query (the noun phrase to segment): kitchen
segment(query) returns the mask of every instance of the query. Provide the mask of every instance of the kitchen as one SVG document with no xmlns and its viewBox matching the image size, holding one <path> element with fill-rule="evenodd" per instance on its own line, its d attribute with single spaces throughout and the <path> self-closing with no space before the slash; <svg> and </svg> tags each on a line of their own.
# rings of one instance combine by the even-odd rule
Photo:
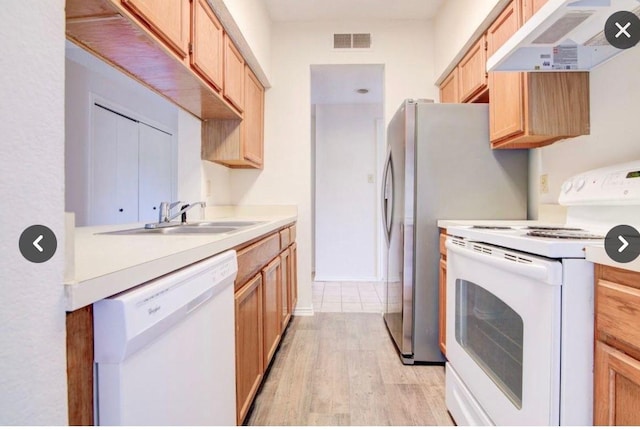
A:
<svg viewBox="0 0 640 430">
<path fill-rule="evenodd" d="M 3 423 L 67 424 L 63 275 L 65 262 L 61 252 L 46 264 L 34 266 L 16 252 L 17 237 L 27 225 L 45 224 L 57 233 L 62 250 L 64 223 L 64 1 L 58 1 L 36 6 L 24 1 L 4 11 L 3 22 L 4 40 L 17 40 L 21 43 L 3 44 L 3 57 L 14 66 L 3 72 L 6 150 L 2 158 L 2 196 L 6 208 L 15 208 L 19 216 L 9 216 L 2 225 L 3 249 L 3 324 L 2 355 L 3 394 Z M 298 205 L 299 273 L 310 273 L 311 214 L 310 187 L 310 116 L 307 112 L 310 64 L 349 63 L 387 63 L 385 118 L 390 119 L 404 97 L 439 98 L 435 81 L 446 70 L 498 2 L 446 1 L 432 20 L 378 21 L 370 25 L 354 19 L 334 25 L 323 23 L 270 23 L 266 10 L 249 7 L 247 2 L 225 2 L 271 82 L 265 104 L 265 167 L 263 171 L 233 171 L 214 176 L 212 196 L 228 196 L 214 203 L 245 205 Z M 541 149 L 530 150 L 529 217 L 560 223 L 557 202 L 561 184 L 574 174 L 594 168 L 640 158 L 634 137 L 639 130 L 635 116 L 639 91 L 636 75 L 640 68 L 637 51 L 632 49 L 590 73 L 591 134 L 555 143 Z M 327 34 L 342 32 L 371 32 L 380 42 L 375 51 L 361 55 L 331 52 L 325 48 Z M 311 278 L 299 276 L 299 309 L 311 309 Z M 547 174 L 548 193 L 538 192 L 539 175 Z"/>
</svg>

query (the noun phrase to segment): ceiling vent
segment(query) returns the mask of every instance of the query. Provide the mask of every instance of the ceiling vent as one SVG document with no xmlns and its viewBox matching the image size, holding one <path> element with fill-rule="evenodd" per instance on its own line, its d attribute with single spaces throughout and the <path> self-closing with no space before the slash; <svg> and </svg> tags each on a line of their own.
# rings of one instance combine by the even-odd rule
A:
<svg viewBox="0 0 640 430">
<path fill-rule="evenodd" d="M 352 34 L 344 33 L 337 34 L 333 34 L 333 49 L 371 49 L 371 33 L 356 33 Z"/>
</svg>

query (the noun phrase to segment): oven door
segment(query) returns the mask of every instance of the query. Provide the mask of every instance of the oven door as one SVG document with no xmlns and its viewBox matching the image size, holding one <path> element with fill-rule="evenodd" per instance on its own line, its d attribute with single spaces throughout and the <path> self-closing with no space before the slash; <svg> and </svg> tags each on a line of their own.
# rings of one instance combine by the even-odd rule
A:
<svg viewBox="0 0 640 430">
<path fill-rule="evenodd" d="M 494 424 L 499 425 L 559 425 L 560 311 L 562 264 L 557 261 L 456 239 L 448 239 L 446 341 L 449 366 L 454 372 L 447 372 L 447 405 L 458 425 Z M 474 422 L 473 417 L 488 417 L 491 422 Z"/>
</svg>

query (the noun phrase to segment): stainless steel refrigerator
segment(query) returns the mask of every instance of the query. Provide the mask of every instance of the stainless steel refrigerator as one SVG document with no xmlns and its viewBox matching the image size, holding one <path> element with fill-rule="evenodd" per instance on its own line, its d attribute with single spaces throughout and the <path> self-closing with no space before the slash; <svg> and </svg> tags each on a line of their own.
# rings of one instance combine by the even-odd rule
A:
<svg viewBox="0 0 640 430">
<path fill-rule="evenodd" d="M 405 100 L 391 121 L 387 131 L 388 150 L 384 170 L 382 193 L 382 216 L 388 248 L 387 265 L 383 303 L 384 321 L 405 365 L 416 362 L 439 363 L 444 361 L 438 342 L 438 308 L 439 232 L 437 225 L 438 219 L 527 219 L 528 150 L 492 150 L 489 141 L 489 123 L 488 104 L 437 104 L 424 100 Z"/>
</svg>

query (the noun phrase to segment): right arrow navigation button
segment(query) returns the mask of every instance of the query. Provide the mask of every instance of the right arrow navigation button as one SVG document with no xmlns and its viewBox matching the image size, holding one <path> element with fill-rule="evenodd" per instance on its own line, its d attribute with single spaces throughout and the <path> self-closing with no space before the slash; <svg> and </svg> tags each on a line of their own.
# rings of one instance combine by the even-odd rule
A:
<svg viewBox="0 0 640 430">
<path fill-rule="evenodd" d="M 636 259 L 640 254 L 640 233 L 635 228 L 628 225 L 618 225 L 610 230 L 605 237 L 605 250 L 608 256 L 613 260 L 619 263 L 627 263 Z"/>
</svg>

